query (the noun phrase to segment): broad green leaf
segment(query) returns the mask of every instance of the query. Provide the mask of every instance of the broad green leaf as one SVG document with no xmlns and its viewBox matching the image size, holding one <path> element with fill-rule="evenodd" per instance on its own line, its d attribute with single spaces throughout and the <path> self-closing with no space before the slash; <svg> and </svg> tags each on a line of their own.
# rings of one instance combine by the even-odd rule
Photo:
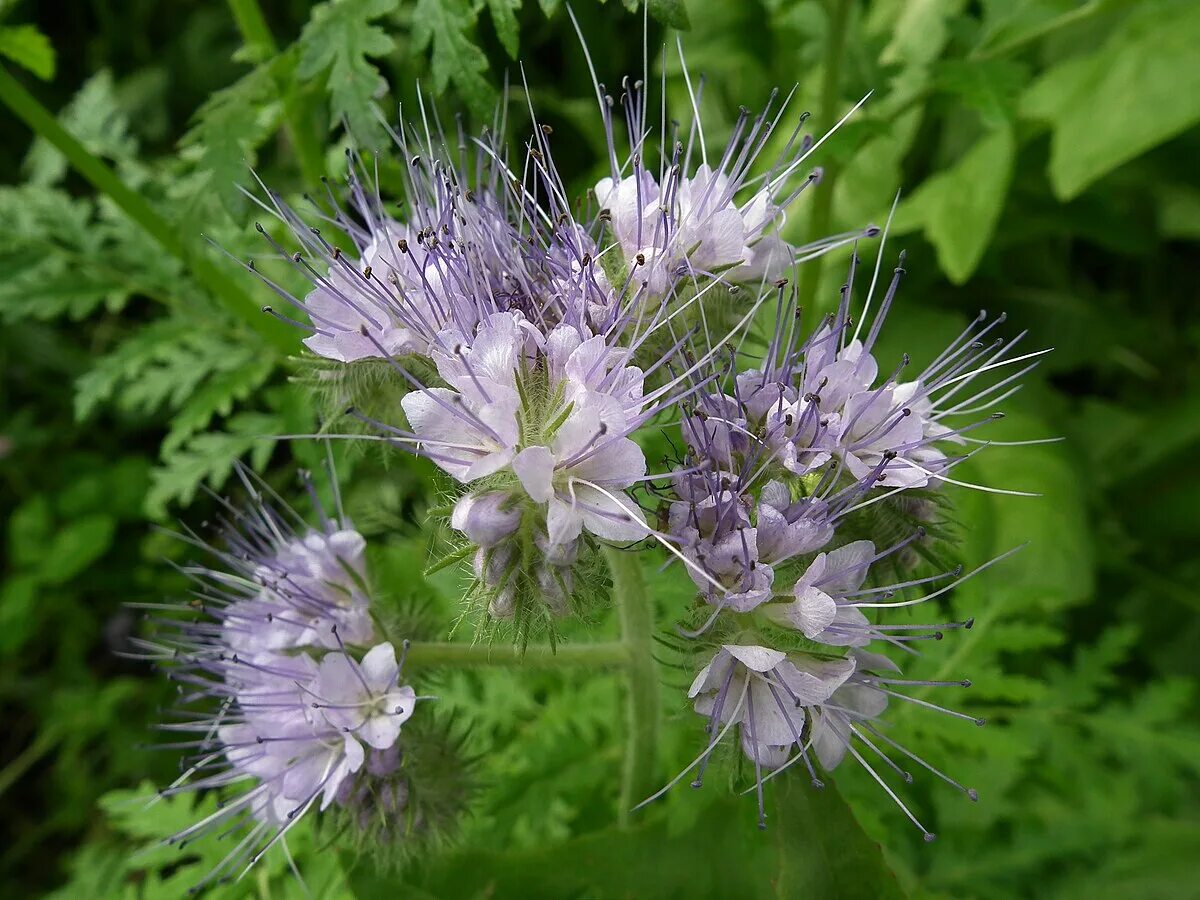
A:
<svg viewBox="0 0 1200 900">
<path fill-rule="evenodd" d="M 972 275 L 990 242 L 1006 198 L 1015 162 L 1016 144 L 1012 127 L 1007 123 L 983 136 L 954 166 L 927 179 L 896 213 L 900 229 L 904 230 L 919 222 L 937 252 L 939 265 L 953 283 L 962 284 Z"/>
<path fill-rule="evenodd" d="M 1200 5 L 1189 2 L 1143 3 L 1113 31 L 1104 44 L 1092 53 L 1067 59 L 1038 78 L 1021 99 L 1022 115 L 1048 122 L 1052 129 L 1049 177 L 1056 195 L 1065 201 L 1077 196 L 1093 182 L 1121 164 L 1180 133 L 1200 120 L 1200 67 L 1195 64 L 1196 47 L 1200 44 Z"/>
<path fill-rule="evenodd" d="M 949 22 L 962 5 L 962 0 L 912 0 L 899 6 L 900 13 L 891 30 L 891 39 L 880 55 L 879 60 L 884 66 L 899 64 L 925 66 L 938 59 L 949 36 Z"/>
<path fill-rule="evenodd" d="M 410 885 L 435 897 L 459 897 L 520 898 L 524 900 L 574 898 L 609 900 L 631 897 L 770 898 L 774 850 L 770 835 L 754 829 L 754 806 L 726 799 L 713 803 L 700 818 L 695 829 L 685 835 L 669 836 L 663 823 L 653 820 L 625 829 L 611 827 L 564 842 L 527 850 L 502 852 L 483 849 L 465 849 L 431 861 L 429 865 L 401 879 L 389 879 L 386 874 L 369 872 L 363 865 L 349 875 L 357 897 L 365 898 L 403 895 Z"/>
<path fill-rule="evenodd" d="M 43 81 L 50 81 L 54 78 L 56 60 L 54 50 L 47 37 L 33 25 L 19 25 L 0 28 L 0 55 L 12 60 L 31 72 Z"/>
<path fill-rule="evenodd" d="M 375 115 L 375 99 L 387 91 L 387 85 L 377 69 L 369 60 L 387 55 L 395 48 L 395 42 L 385 29 L 371 22 L 394 11 L 400 0 L 328 0 L 316 7 L 298 42 L 300 57 L 295 76 L 304 82 L 323 74 L 330 94 L 331 125 L 336 128 L 345 122 L 353 139 L 360 145 L 372 149 L 384 143 L 384 132 Z"/>
<path fill-rule="evenodd" d="M 949 60 L 939 64 L 935 71 L 935 83 L 940 90 L 955 95 L 979 113 L 981 119 L 988 128 L 1003 127 L 1015 117 L 1018 96 L 1030 77 L 1028 66 L 1009 60 L 998 59 L 985 61 Z"/>
<path fill-rule="evenodd" d="M 1195 241 L 1200 241 L 1200 189 L 1186 184 L 1165 184 L 1158 193 L 1158 214 L 1159 230 L 1163 237 Z"/>
<path fill-rule="evenodd" d="M 767 825 L 774 833 L 778 851 L 779 872 L 775 882 L 775 895 L 780 898 L 808 897 L 819 900 L 901 900 L 905 896 L 893 872 L 888 868 L 879 845 L 864 834 L 852 810 L 831 782 L 819 790 L 798 778 L 778 778 L 769 786 L 775 793 L 774 813 Z"/>
</svg>

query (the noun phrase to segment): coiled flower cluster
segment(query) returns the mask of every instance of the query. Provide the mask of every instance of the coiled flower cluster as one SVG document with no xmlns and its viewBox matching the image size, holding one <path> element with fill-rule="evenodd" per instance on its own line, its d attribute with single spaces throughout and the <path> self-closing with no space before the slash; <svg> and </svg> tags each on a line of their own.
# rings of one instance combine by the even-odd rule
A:
<svg viewBox="0 0 1200 900">
<path fill-rule="evenodd" d="M 698 787 L 716 749 L 732 730 L 751 765 L 763 823 L 763 783 L 801 762 L 814 785 L 849 755 L 932 837 L 880 776 L 880 767 L 912 780 L 898 758 L 915 763 L 975 799 L 975 795 L 877 727 L 890 702 L 908 702 L 981 724 L 981 720 L 904 693 L 904 688 L 968 684 L 905 680 L 894 659 L 971 622 L 890 622 L 887 613 L 931 603 L 975 572 L 915 573 L 911 556 L 928 542 L 945 485 L 976 487 L 951 472 L 986 444 L 971 433 L 987 424 L 1040 354 L 1013 355 L 1018 341 L 989 338 L 1004 319 L 981 316 L 915 375 L 906 356 L 890 373 L 879 368 L 877 342 L 903 276 L 903 255 L 880 294 L 883 240 L 860 307 L 858 243 L 882 234 L 873 224 L 800 247 L 779 232 L 791 204 L 821 176 L 805 164 L 822 142 L 803 134 L 803 115 L 786 141 L 770 141 L 790 106 L 774 94 L 760 115 L 742 112 L 724 149 L 711 155 L 695 107 L 693 128 L 658 125 L 658 165 L 651 166 L 647 95 L 641 82 L 625 82 L 618 103 L 597 83 L 610 170 L 583 199 L 572 200 L 552 158 L 552 129 L 535 121 L 518 160 L 499 136 L 482 134 L 472 161 L 428 129 L 395 133 L 404 218 L 389 215 L 363 160 L 349 153 L 346 184 L 311 222 L 271 192 L 262 205 L 277 221 L 258 230 L 310 284 L 298 294 L 250 263 L 291 309 L 267 311 L 298 326 L 323 393 L 362 430 L 336 438 L 370 439 L 426 457 L 442 472 L 454 547 L 443 561 L 471 560 L 469 598 L 482 624 L 513 623 L 522 644 L 605 588 L 581 574 L 602 546 L 652 553 L 696 585 L 695 607 L 676 630 L 698 671 L 687 695 L 708 734 L 699 756 L 662 791 L 693 772 Z M 219 567 L 186 570 L 202 584 L 197 622 L 179 622 L 178 650 L 148 644 L 176 662 L 184 689 L 221 707 L 214 718 L 169 727 L 202 732 L 192 786 L 254 785 L 182 838 L 241 816 L 251 827 L 229 863 L 257 856 L 310 808 L 341 804 L 367 823 L 393 819 L 410 801 L 400 735 L 420 696 L 400 682 L 403 656 L 376 634 L 362 560 L 363 540 L 340 515 L 313 530 L 271 510 L 254 488 L 255 507 L 235 515 Z M 836 311 L 805 328 L 791 287 L 798 264 L 846 244 L 856 248 Z M 678 433 L 685 449 L 653 473 L 644 448 L 658 433 Z M 618 152 L 612 111 L 623 109 L 629 146 Z M 871 526 L 881 509 L 906 525 L 906 534 Z"/>
<path fill-rule="evenodd" d="M 272 505 L 249 473 L 239 472 L 254 502 L 245 510 L 228 506 L 221 546 L 213 546 L 191 533 L 184 538 L 210 555 L 210 563 L 184 566 L 181 571 L 195 584 L 191 600 L 160 618 L 158 636 L 137 642 L 144 656 L 160 661 L 181 690 L 177 719 L 159 727 L 186 739 L 167 745 L 189 750 L 184 775 L 162 795 L 244 786 L 212 815 L 175 835 L 170 841 L 181 845 L 207 833 L 241 829 L 242 836 L 209 879 L 230 875 L 256 862 L 311 810 L 325 810 L 334 805 L 366 822 L 378 802 L 395 812 L 404 808 L 407 798 L 402 766 L 401 734 L 421 698 L 403 679 L 404 653 L 379 637 L 373 619 L 364 558 L 365 540 L 340 513 L 331 519 L 321 511 L 319 527 L 308 526 L 293 510 Z"/>
</svg>

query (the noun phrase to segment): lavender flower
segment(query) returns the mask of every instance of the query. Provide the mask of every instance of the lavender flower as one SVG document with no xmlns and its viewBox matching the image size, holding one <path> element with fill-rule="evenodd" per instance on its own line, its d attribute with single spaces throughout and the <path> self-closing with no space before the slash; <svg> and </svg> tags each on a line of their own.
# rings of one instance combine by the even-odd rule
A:
<svg viewBox="0 0 1200 900">
<path fill-rule="evenodd" d="M 684 565 L 698 590 L 698 628 L 681 631 L 707 658 L 688 695 L 708 722 L 709 743 L 694 763 L 697 787 L 716 745 L 735 727 L 743 754 L 753 763 L 761 823 L 763 784 L 802 760 L 813 783 L 849 755 L 932 837 L 872 767 L 874 757 L 909 781 L 884 746 L 960 786 L 873 727 L 893 698 L 973 721 L 971 717 L 898 692 L 892 686 L 966 683 L 904 681 L 890 658 L 864 649 L 876 641 L 905 654 L 971 621 L 924 625 L 875 622 L 867 611 L 910 607 L 933 600 L 962 582 L 961 569 L 923 577 L 906 571 L 927 530 L 874 527 L 877 513 L 906 523 L 948 484 L 1016 494 L 955 479 L 954 469 L 985 444 L 970 433 L 990 422 L 1041 353 L 1012 354 L 1020 339 L 982 341 L 1004 318 L 980 317 L 915 377 L 907 355 L 891 373 L 880 369 L 875 346 L 902 279 L 904 254 L 879 298 L 886 228 L 861 307 L 852 315 L 861 264 L 855 251 L 836 312 L 805 329 L 787 275 L 806 259 L 881 233 L 872 225 L 795 248 L 777 231 L 792 203 L 821 177 L 807 162 L 823 141 L 803 135 L 804 115 L 786 140 L 773 139 L 791 104 L 774 93 L 758 116 L 743 110 L 724 149 L 710 157 L 699 110 L 701 93 L 684 67 L 693 120 L 684 126 L 651 123 L 644 82 L 624 82 L 617 101 L 595 82 L 610 166 L 584 203 L 573 203 L 554 162 L 550 129 L 534 121 L 520 160 L 511 160 L 503 133 L 477 139 L 474 159 L 451 152 L 437 128 L 394 134 L 404 171 L 405 221 L 386 215 L 380 193 L 352 153 L 344 200 L 332 194 L 318 217 L 351 237 L 354 252 L 339 250 L 273 194 L 265 205 L 292 233 L 299 252 L 271 243 L 312 282 L 302 299 L 266 279 L 307 322 L 305 343 L 332 380 L 350 364 L 376 358 L 403 413 L 351 410 L 382 441 L 427 457 L 452 481 L 450 524 L 464 542 L 449 558 L 472 559 L 471 595 L 492 619 L 534 620 L 570 613 L 588 580 L 579 573 L 597 543 L 656 540 Z M 410 782 L 395 779 L 400 731 L 416 700 L 386 643 L 362 653 L 375 639 L 362 582 L 361 541 L 328 529 L 319 535 L 257 537 L 248 545 L 253 566 L 222 585 L 216 626 L 191 639 L 200 651 L 219 650 L 202 675 L 236 720 L 223 726 L 231 768 L 256 779 L 254 814 L 298 801 L 328 804 L 367 796 L 374 770 L 388 778 L 382 808 L 405 808 Z M 637 438 L 639 430 L 679 426 L 686 449 L 668 472 L 652 473 Z M 750 325 L 774 302 L 774 327 L 762 342 Z M 913 600 L 894 597 L 949 577 L 949 583 Z M 280 729 L 267 750 L 249 746 L 269 726 Z M 613 112 L 620 106 L 629 140 L 620 147 Z"/>
<path fill-rule="evenodd" d="M 332 518 L 319 508 L 320 528 L 311 528 L 293 510 L 269 505 L 248 473 L 238 470 L 253 502 L 245 511 L 226 504 L 223 549 L 190 534 L 186 540 L 213 556 L 213 565 L 188 565 L 181 570 L 195 582 L 194 599 L 181 607 L 168 607 L 159 639 L 139 641 L 145 656 L 162 661 L 182 689 L 178 720 L 162 724 L 162 730 L 193 737 L 167 746 L 191 750 L 185 774 L 162 794 L 204 790 L 221 790 L 226 798 L 218 811 L 175 835 L 170 842 L 181 844 L 214 831 L 239 830 L 242 837 L 205 881 L 252 866 L 309 812 L 349 803 L 348 783 L 363 784 L 368 755 L 396 750 L 403 728 L 421 697 L 401 681 L 403 664 L 390 642 L 376 643 L 363 557 L 364 541 L 340 512 Z"/>
</svg>

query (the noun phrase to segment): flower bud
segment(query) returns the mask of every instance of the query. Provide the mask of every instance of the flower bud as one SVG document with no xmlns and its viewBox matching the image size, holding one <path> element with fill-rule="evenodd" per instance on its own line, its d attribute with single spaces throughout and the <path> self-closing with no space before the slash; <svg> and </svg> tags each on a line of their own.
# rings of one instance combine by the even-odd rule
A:
<svg viewBox="0 0 1200 900">
<path fill-rule="evenodd" d="M 472 543 L 484 548 L 494 547 L 514 533 L 520 523 L 521 513 L 510 494 L 494 491 L 485 493 L 464 495 L 456 502 L 451 519 L 451 526 L 464 533 Z"/>
</svg>

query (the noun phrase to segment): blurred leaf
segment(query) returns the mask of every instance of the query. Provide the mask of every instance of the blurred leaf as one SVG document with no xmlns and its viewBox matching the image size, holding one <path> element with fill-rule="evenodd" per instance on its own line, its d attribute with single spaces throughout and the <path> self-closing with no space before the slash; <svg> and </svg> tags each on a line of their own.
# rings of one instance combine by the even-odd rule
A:
<svg viewBox="0 0 1200 900">
<path fill-rule="evenodd" d="M 827 898 L 831 900 L 901 900 L 905 895 L 883 858 L 880 847 L 863 833 L 851 809 L 831 782 L 818 791 L 798 778 L 779 778 L 770 785 L 776 794 L 775 814 L 768 827 L 775 831 L 779 860 L 779 872 L 774 886 L 776 896 L 781 898 L 798 897 Z"/>
<path fill-rule="evenodd" d="M 898 229 L 902 231 L 919 222 L 923 224 L 926 235 L 937 251 L 939 265 L 953 283 L 962 284 L 974 272 L 990 242 L 1006 198 L 1015 162 L 1016 144 L 1011 125 L 1005 124 L 982 137 L 955 165 L 928 178 L 897 212 Z"/>
<path fill-rule="evenodd" d="M 138 151 L 138 142 L 130 133 L 129 119 L 118 98 L 112 73 L 107 69 L 102 69 L 87 80 L 59 115 L 60 122 L 89 152 L 97 156 L 120 162 L 132 160 Z M 67 160 L 44 138 L 36 137 L 24 161 L 24 168 L 31 183 L 42 185 L 56 184 L 62 180 L 68 169 Z"/>
<path fill-rule="evenodd" d="M 19 25 L 0 28 L 0 56 L 5 56 L 25 68 L 44 81 L 52 81 L 55 71 L 55 55 L 54 50 L 47 37 L 33 25 Z"/>
<path fill-rule="evenodd" d="M 87 568 L 112 545 L 116 523 L 111 516 L 101 513 L 97 513 L 72 520 L 56 533 L 45 554 L 39 577 L 45 584 L 61 584 L 68 581 Z"/>
<path fill-rule="evenodd" d="M 1072 199 L 1107 172 L 1200 121 L 1200 68 L 1194 65 L 1196 45 L 1200 44 L 1200 7 L 1194 3 L 1163 1 L 1140 4 L 1097 51 L 1067 59 L 1048 70 L 1026 91 L 1021 102 L 1021 114 L 1050 123 L 1052 130 L 1049 176 L 1056 195 L 1062 200 Z"/>
<path fill-rule="evenodd" d="M 684 0 L 646 0 L 649 14 L 665 25 L 683 31 L 690 30 L 691 24 Z"/>
<path fill-rule="evenodd" d="M 668 836 L 661 822 L 646 822 L 627 829 L 606 828 L 563 843 L 527 850 L 501 853 L 479 849 L 465 849 L 434 860 L 398 884 L 383 875 L 364 871 L 361 867 L 350 874 L 350 881 L 359 900 L 394 895 L 409 885 L 436 897 L 528 898 L 616 900 L 623 897 L 762 898 L 772 896 L 770 889 L 772 846 L 769 838 L 752 827 L 753 815 L 745 816 L 746 808 L 726 799 L 713 805 L 704 813 L 696 829 L 684 836 Z"/>
<path fill-rule="evenodd" d="M 1184 184 L 1165 184 L 1160 189 L 1158 196 L 1158 217 L 1160 234 L 1168 238 L 1196 241 L 1200 240 L 1200 187 Z"/>
<path fill-rule="evenodd" d="M 969 60 L 946 60 L 936 67 L 935 83 L 940 90 L 957 96 L 968 106 L 976 110 L 986 127 L 990 129 L 1004 127 L 1014 119 L 1018 96 L 1031 77 L 1027 66 L 1008 60 L 973 61 Z"/>
</svg>

